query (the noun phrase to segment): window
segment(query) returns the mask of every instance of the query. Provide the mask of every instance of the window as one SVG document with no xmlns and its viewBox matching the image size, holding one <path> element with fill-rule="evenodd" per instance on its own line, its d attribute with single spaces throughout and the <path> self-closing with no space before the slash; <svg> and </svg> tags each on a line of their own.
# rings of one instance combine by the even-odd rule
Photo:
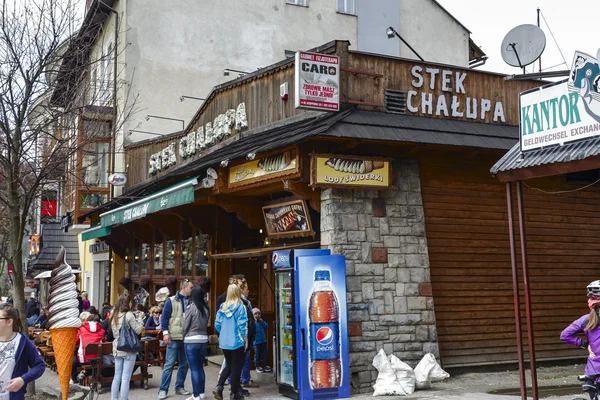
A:
<svg viewBox="0 0 600 400">
<path fill-rule="evenodd" d="M 209 236 L 201 234 L 200 231 L 197 231 L 195 241 L 195 257 L 194 276 L 206 276 L 208 273 L 208 252 Z"/>
<path fill-rule="evenodd" d="M 161 239 L 160 240 L 161 242 L 154 245 L 154 276 L 162 276 L 163 274 L 163 245 Z M 159 239 L 157 236 L 157 241 L 159 241 Z"/>
<path fill-rule="evenodd" d="M 140 255 L 140 241 L 136 239 L 134 239 L 133 254 L 133 261 L 132 276 L 135 277 L 139 276 L 139 272 L 140 258 L 139 253 Z"/>
<path fill-rule="evenodd" d="M 110 159 L 109 146 L 110 144 L 106 142 L 93 142 L 85 144 L 82 148 L 82 184 L 87 187 L 108 187 L 109 157 Z"/>
<path fill-rule="evenodd" d="M 181 255 L 180 276 L 192 276 L 192 260 L 193 242 L 193 238 L 192 237 L 181 241 Z"/>
<path fill-rule="evenodd" d="M 347 14 L 356 15 L 356 0 L 337 0 L 337 12 Z"/>
<path fill-rule="evenodd" d="M 141 265 L 140 275 L 147 275 L 149 274 L 150 266 L 150 262 L 151 256 L 150 252 L 151 248 L 151 245 L 147 243 L 142 243 L 141 248 L 141 261 L 140 265 Z"/>
<path fill-rule="evenodd" d="M 177 253 L 177 240 L 167 240 L 165 243 L 166 246 L 165 251 L 165 275 L 175 275 L 175 269 Z"/>
<path fill-rule="evenodd" d="M 308 7 L 308 3 L 307 5 L 308 0 L 286 0 L 287 5 L 288 4 L 300 6 Z"/>
<path fill-rule="evenodd" d="M 95 208 L 100 206 L 108 201 L 108 195 L 100 193 L 81 193 L 80 196 L 80 208 Z"/>
</svg>

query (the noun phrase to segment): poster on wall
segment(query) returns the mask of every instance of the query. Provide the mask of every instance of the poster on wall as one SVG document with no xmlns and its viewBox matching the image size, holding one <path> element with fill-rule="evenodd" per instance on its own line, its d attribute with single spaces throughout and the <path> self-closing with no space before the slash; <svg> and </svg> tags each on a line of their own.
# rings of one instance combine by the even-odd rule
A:
<svg viewBox="0 0 600 400">
<path fill-rule="evenodd" d="M 298 172 L 297 149 L 290 149 L 285 151 L 258 157 L 251 161 L 229 167 L 228 187 L 232 188 L 266 180 L 272 178 L 290 175 Z"/>
<path fill-rule="evenodd" d="M 268 236 L 283 236 L 287 237 L 306 236 L 311 236 L 315 234 L 312 229 L 310 218 L 305 201 L 301 200 L 296 200 L 283 203 L 265 206 L 262 209 Z"/>
<path fill-rule="evenodd" d="M 295 108 L 308 108 L 329 111 L 339 111 L 339 87 L 340 79 L 339 57 L 330 55 L 304 52 L 297 52 L 295 56 Z"/>
<path fill-rule="evenodd" d="M 340 155 L 317 155 L 313 154 L 311 157 L 311 185 L 323 187 L 354 187 L 386 189 L 390 187 L 391 171 L 391 165 L 390 160 L 386 159 Z"/>
</svg>

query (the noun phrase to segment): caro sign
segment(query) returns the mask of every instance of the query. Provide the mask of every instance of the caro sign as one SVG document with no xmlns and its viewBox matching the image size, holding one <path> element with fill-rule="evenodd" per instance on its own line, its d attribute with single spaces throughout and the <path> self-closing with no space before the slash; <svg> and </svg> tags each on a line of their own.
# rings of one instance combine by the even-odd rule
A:
<svg viewBox="0 0 600 400">
<path fill-rule="evenodd" d="M 576 52 L 568 80 L 521 93 L 519 98 L 520 108 L 520 143 L 522 151 L 532 150 L 582 139 L 586 139 L 600 135 L 600 67 L 597 59 L 584 53 Z"/>
<path fill-rule="evenodd" d="M 339 57 L 322 54 L 302 52 L 297 52 L 295 57 L 295 108 L 308 108 L 331 111 L 339 111 L 339 80 L 340 74 L 339 61 Z"/>
</svg>

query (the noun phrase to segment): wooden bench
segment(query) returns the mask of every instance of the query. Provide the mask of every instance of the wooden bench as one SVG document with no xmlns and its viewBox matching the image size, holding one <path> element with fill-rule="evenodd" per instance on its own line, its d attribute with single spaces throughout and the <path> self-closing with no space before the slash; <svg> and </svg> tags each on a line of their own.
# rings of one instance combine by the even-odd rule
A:
<svg viewBox="0 0 600 400">
<path fill-rule="evenodd" d="M 91 363 L 91 375 L 89 379 L 89 386 L 100 395 L 103 390 L 102 385 L 108 383 L 112 383 L 114 377 L 103 377 L 102 374 L 103 369 L 114 368 L 114 364 L 108 365 L 102 365 L 102 355 L 112 355 L 112 342 L 94 345 L 88 344 L 86 347 L 86 355 L 89 346 L 96 346 L 98 348 L 90 347 L 91 354 L 98 354 L 98 360 Z M 140 381 L 142 387 L 147 390 L 149 381 L 153 376 L 148 371 L 148 366 L 153 363 L 149 359 L 149 353 L 158 350 L 160 346 L 159 340 L 142 340 L 143 352 L 144 356 L 142 360 L 136 360 L 135 365 L 139 367 L 139 372 L 133 374 L 130 381 Z"/>
</svg>

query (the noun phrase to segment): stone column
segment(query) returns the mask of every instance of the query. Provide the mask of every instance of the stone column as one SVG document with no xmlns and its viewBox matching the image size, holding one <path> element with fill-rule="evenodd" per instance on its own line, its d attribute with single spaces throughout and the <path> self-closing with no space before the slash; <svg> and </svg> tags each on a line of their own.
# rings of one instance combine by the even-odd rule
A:
<svg viewBox="0 0 600 400">
<path fill-rule="evenodd" d="M 372 365 L 373 358 L 381 348 L 388 354 L 393 354 L 414 367 L 424 354 L 431 352 L 439 359 L 429 264 L 418 163 L 414 160 L 400 160 L 393 163 L 393 190 L 386 191 L 359 189 L 323 189 L 321 193 L 321 244 L 330 248 L 333 254 L 345 254 L 346 260 L 348 316 L 349 325 L 351 382 L 353 393 L 371 392 L 378 373 Z"/>
</svg>

